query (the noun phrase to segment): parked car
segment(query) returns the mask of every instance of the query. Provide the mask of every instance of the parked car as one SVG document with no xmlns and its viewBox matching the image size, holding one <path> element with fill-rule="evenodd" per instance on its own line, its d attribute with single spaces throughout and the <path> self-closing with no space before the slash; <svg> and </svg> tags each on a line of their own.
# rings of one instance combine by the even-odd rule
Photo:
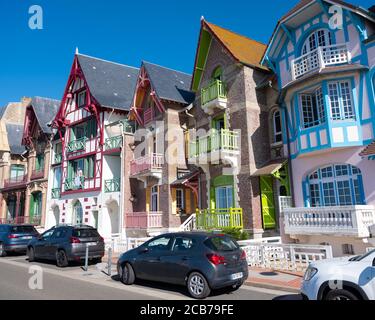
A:
<svg viewBox="0 0 375 320">
<path fill-rule="evenodd" d="M 26 253 L 28 243 L 33 239 L 36 239 L 39 235 L 38 231 L 36 230 L 34 226 L 28 225 L 0 225 L 0 257 L 4 257 L 11 252 L 22 253 Z"/>
<path fill-rule="evenodd" d="M 354 257 L 339 258 L 324 260 L 312 263 L 308 268 L 305 274 L 302 285 L 301 292 L 304 299 L 313 300 L 375 300 L 375 250 L 366 254 Z"/>
<path fill-rule="evenodd" d="M 139 247 L 121 255 L 117 264 L 117 270 L 122 282 L 127 285 L 133 284 L 137 278 L 187 286 L 188 291 L 193 298 L 200 299 L 206 298 L 210 294 L 211 290 L 228 287 L 232 290 L 238 289 L 248 277 L 248 267 L 245 253 L 233 239 L 225 235 L 197 232 L 167 234 L 155 237 Z"/>
<path fill-rule="evenodd" d="M 28 245 L 28 251 L 29 262 L 32 262 L 38 259 L 42 259 L 56 261 L 57 266 L 62 267 L 67 267 L 69 263 L 75 261 L 79 262 L 84 260 L 86 255 L 86 246 L 89 245 L 89 259 L 99 263 L 104 255 L 105 251 L 104 239 L 101 237 L 96 229 L 89 226 L 81 225 L 77 226 L 57 226 L 45 232 L 38 238 L 31 241 Z"/>
</svg>

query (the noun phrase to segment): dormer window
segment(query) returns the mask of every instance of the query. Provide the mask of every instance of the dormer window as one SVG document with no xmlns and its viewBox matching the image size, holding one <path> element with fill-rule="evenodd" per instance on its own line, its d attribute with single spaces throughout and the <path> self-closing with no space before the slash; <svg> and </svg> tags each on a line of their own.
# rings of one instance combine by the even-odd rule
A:
<svg viewBox="0 0 375 320">
<path fill-rule="evenodd" d="M 324 47 L 332 45 L 332 36 L 330 31 L 326 29 L 319 29 L 321 30 L 314 31 L 307 39 L 304 44 L 302 48 L 302 55 L 306 54 L 318 48 L 319 47 Z"/>
<path fill-rule="evenodd" d="M 83 108 L 86 104 L 86 90 L 84 90 L 80 92 L 77 95 L 77 107 L 79 108 Z"/>
</svg>

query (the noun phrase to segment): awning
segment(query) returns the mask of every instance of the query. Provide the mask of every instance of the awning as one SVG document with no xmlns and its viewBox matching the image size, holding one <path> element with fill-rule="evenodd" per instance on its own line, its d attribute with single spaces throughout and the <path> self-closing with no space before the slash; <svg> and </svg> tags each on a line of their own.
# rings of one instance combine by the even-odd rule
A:
<svg viewBox="0 0 375 320">
<path fill-rule="evenodd" d="M 282 159 L 280 159 L 280 160 L 268 162 L 266 165 L 260 168 L 251 175 L 255 177 L 260 176 L 272 175 L 273 174 L 281 169 L 287 161 L 288 160 Z"/>
<path fill-rule="evenodd" d="M 200 173 L 200 171 L 199 170 L 195 170 L 193 171 L 192 171 L 183 176 L 172 183 L 171 182 L 171 186 L 178 186 L 185 185 L 190 182 L 194 180 Z"/>
</svg>

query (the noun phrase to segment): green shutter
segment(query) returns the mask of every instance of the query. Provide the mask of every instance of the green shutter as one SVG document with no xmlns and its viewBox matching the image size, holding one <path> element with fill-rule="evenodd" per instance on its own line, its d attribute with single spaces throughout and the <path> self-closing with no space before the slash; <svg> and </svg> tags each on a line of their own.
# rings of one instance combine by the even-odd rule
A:
<svg viewBox="0 0 375 320">
<path fill-rule="evenodd" d="M 32 218 L 34 217 L 35 211 L 35 194 L 31 194 L 29 208 L 29 217 Z"/>
<path fill-rule="evenodd" d="M 272 229 L 276 228 L 276 217 L 274 201 L 273 186 L 273 178 L 270 176 L 261 176 L 260 179 L 261 197 L 262 203 L 262 207 L 263 225 L 264 229 Z"/>
<path fill-rule="evenodd" d="M 215 187 L 211 187 L 210 190 L 210 209 L 216 209 L 216 202 Z"/>
</svg>

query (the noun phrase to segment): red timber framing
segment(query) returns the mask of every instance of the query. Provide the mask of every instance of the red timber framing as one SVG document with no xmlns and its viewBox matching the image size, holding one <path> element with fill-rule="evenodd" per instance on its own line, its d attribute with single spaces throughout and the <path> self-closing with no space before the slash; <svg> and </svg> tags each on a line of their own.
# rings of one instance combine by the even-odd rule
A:
<svg viewBox="0 0 375 320">
<path fill-rule="evenodd" d="M 33 109 L 31 105 L 28 105 L 25 113 L 24 128 L 22 140 L 22 144 L 27 147 L 30 148 L 34 148 L 33 141 L 34 139 L 38 137 L 41 132 L 40 128 Z"/>
<path fill-rule="evenodd" d="M 102 188 L 103 151 L 104 151 L 104 114 L 106 109 L 101 106 L 92 95 L 88 86 L 83 72 L 79 64 L 78 56 L 76 54 L 71 70 L 59 110 L 52 125 L 58 130 L 62 146 L 62 169 L 61 194 L 72 194 L 85 192 L 100 191 Z M 88 158 L 89 157 L 95 155 L 94 173 L 92 178 L 85 178 L 82 188 L 69 188 L 65 189 L 66 181 L 75 180 L 74 176 L 68 176 L 68 165 L 70 161 Z M 83 147 L 72 150 L 69 146 L 74 139 L 71 135 L 73 128 L 95 118 L 96 126 L 96 136 L 91 138 L 86 139 L 83 143 Z M 82 105 L 78 107 L 78 99 L 80 93 L 85 97 Z"/>
<path fill-rule="evenodd" d="M 135 93 L 131 110 L 129 116 L 131 120 L 136 120 L 139 125 L 141 126 L 145 125 L 143 115 L 143 109 L 144 103 L 147 98 L 147 93 L 150 92 L 150 97 L 151 97 L 160 113 L 165 113 L 165 108 L 162 102 L 157 95 L 148 76 L 144 66 L 142 66 L 139 75 L 137 82 Z"/>
</svg>

